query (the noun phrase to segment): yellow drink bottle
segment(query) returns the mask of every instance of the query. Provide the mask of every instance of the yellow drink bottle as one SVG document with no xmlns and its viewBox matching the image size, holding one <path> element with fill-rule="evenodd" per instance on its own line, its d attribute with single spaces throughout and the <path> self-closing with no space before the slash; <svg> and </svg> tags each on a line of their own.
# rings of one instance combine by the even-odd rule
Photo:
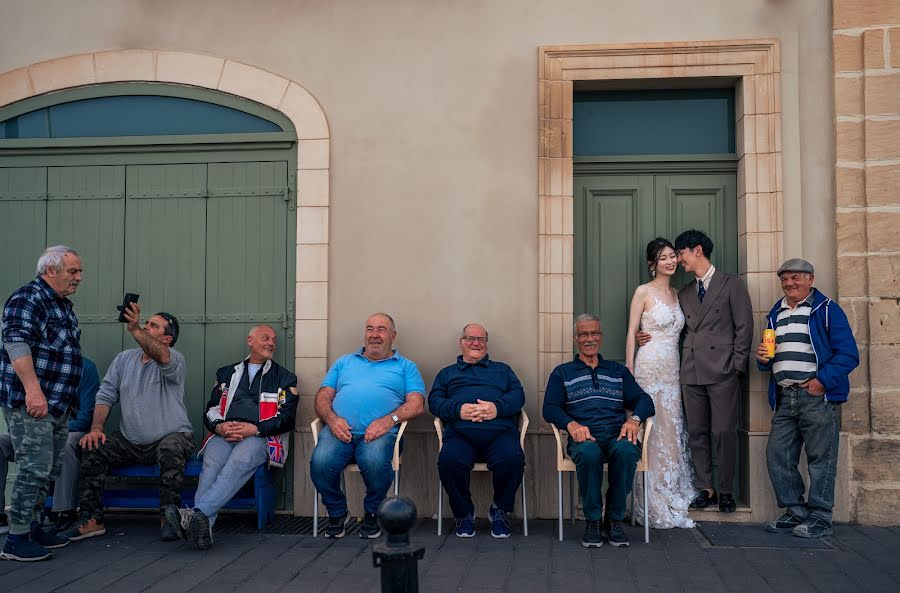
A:
<svg viewBox="0 0 900 593">
<path fill-rule="evenodd" d="M 766 354 L 767 358 L 771 359 L 775 357 L 776 341 L 776 334 L 775 330 L 771 329 L 766 329 L 763 333 L 763 343 L 766 347 Z"/>
</svg>

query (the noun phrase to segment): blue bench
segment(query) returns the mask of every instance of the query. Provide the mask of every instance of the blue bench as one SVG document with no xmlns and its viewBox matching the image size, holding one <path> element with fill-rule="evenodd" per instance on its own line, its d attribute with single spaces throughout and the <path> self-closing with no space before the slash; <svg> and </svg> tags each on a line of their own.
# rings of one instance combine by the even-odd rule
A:
<svg viewBox="0 0 900 593">
<path fill-rule="evenodd" d="M 266 464 L 262 464 L 256 471 L 253 477 L 224 507 L 229 509 L 256 510 L 258 529 L 263 529 L 275 520 L 275 501 L 276 495 L 273 471 Z M 106 489 L 103 498 L 104 507 L 131 508 L 159 508 L 159 489 L 154 487 L 138 487 L 125 489 Z M 113 468 L 108 471 L 107 476 L 138 478 L 159 478 L 160 471 L 157 465 L 133 465 Z M 199 477 L 202 467 L 202 461 L 193 457 L 185 466 L 184 476 L 194 478 Z M 195 490 L 182 490 L 182 503 L 193 507 Z M 44 506 L 48 509 L 52 507 L 52 496 L 48 496 Z M 252 480 L 252 492 L 249 490 Z"/>
</svg>

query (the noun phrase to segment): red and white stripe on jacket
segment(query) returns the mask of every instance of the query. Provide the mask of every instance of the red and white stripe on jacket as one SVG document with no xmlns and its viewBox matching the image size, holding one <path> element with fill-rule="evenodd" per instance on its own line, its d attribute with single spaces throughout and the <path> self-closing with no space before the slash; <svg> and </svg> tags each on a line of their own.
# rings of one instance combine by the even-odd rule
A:
<svg viewBox="0 0 900 593">
<path fill-rule="evenodd" d="M 218 406 L 211 407 L 206 413 L 207 418 L 213 422 L 225 420 L 235 393 L 245 371 L 247 359 L 234 366 L 234 371 L 227 386 L 223 383 L 219 385 L 220 395 L 220 401 Z M 289 433 L 264 437 L 267 441 L 268 464 L 272 467 L 284 467 L 289 451 Z M 283 401 L 283 392 L 279 387 L 279 392 L 273 393 L 259 391 L 259 421 L 268 420 L 278 415 L 279 404 Z M 258 372 L 261 373 L 260 386 L 262 385 L 263 379 L 272 366 L 272 360 L 267 360 Z M 205 447 L 214 434 L 210 433 L 206 438 L 198 454 L 202 454 Z"/>
</svg>

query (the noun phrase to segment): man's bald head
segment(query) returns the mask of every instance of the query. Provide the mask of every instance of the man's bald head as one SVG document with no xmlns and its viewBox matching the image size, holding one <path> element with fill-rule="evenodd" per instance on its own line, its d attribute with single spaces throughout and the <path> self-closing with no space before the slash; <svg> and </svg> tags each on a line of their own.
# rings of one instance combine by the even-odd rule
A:
<svg viewBox="0 0 900 593">
<path fill-rule="evenodd" d="M 248 335 L 247 342 L 250 353 L 249 355 L 251 364 L 261 364 L 270 359 L 274 356 L 277 341 L 276 332 L 272 326 L 265 324 L 261 324 L 252 328 Z"/>
</svg>

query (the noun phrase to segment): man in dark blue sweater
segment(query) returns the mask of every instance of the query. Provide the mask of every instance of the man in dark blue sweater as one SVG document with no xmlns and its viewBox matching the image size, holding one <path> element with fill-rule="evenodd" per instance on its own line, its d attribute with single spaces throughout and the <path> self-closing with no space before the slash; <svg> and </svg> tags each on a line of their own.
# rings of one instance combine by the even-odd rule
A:
<svg viewBox="0 0 900 593">
<path fill-rule="evenodd" d="M 461 537 L 475 536 L 474 509 L 469 488 L 471 472 L 476 462 L 486 462 L 493 476 L 494 500 L 489 510 L 492 537 L 506 539 L 510 534 L 508 514 L 512 512 L 517 491 L 521 485 L 525 462 L 515 418 L 524 406 L 524 393 L 520 382 L 509 365 L 488 359 L 488 334 L 484 327 L 473 323 L 465 326 L 459 340 L 460 354 L 455 363 L 441 370 L 435 379 L 428 400 L 429 410 L 444 422 L 443 446 L 438 461 L 440 479 L 447 493 L 456 522 L 456 536 Z"/>
<path fill-rule="evenodd" d="M 610 544 L 617 547 L 630 544 L 620 524 L 624 516 L 626 499 L 632 488 L 634 474 L 640 454 L 637 439 L 640 422 L 655 414 L 654 402 L 638 385 L 630 371 L 621 364 L 603 359 L 599 354 L 602 338 L 600 320 L 592 314 L 582 314 L 575 319 L 574 340 L 578 353 L 573 361 L 557 366 L 550 375 L 544 397 L 543 415 L 546 420 L 569 434 L 568 453 L 575 463 L 583 509 L 587 524 L 581 544 L 586 547 L 601 547 L 603 542 L 601 531 L 603 466 L 608 463 L 609 483 L 606 498 L 606 521 L 604 526 Z M 626 410 L 633 413 L 626 419 Z"/>
</svg>

